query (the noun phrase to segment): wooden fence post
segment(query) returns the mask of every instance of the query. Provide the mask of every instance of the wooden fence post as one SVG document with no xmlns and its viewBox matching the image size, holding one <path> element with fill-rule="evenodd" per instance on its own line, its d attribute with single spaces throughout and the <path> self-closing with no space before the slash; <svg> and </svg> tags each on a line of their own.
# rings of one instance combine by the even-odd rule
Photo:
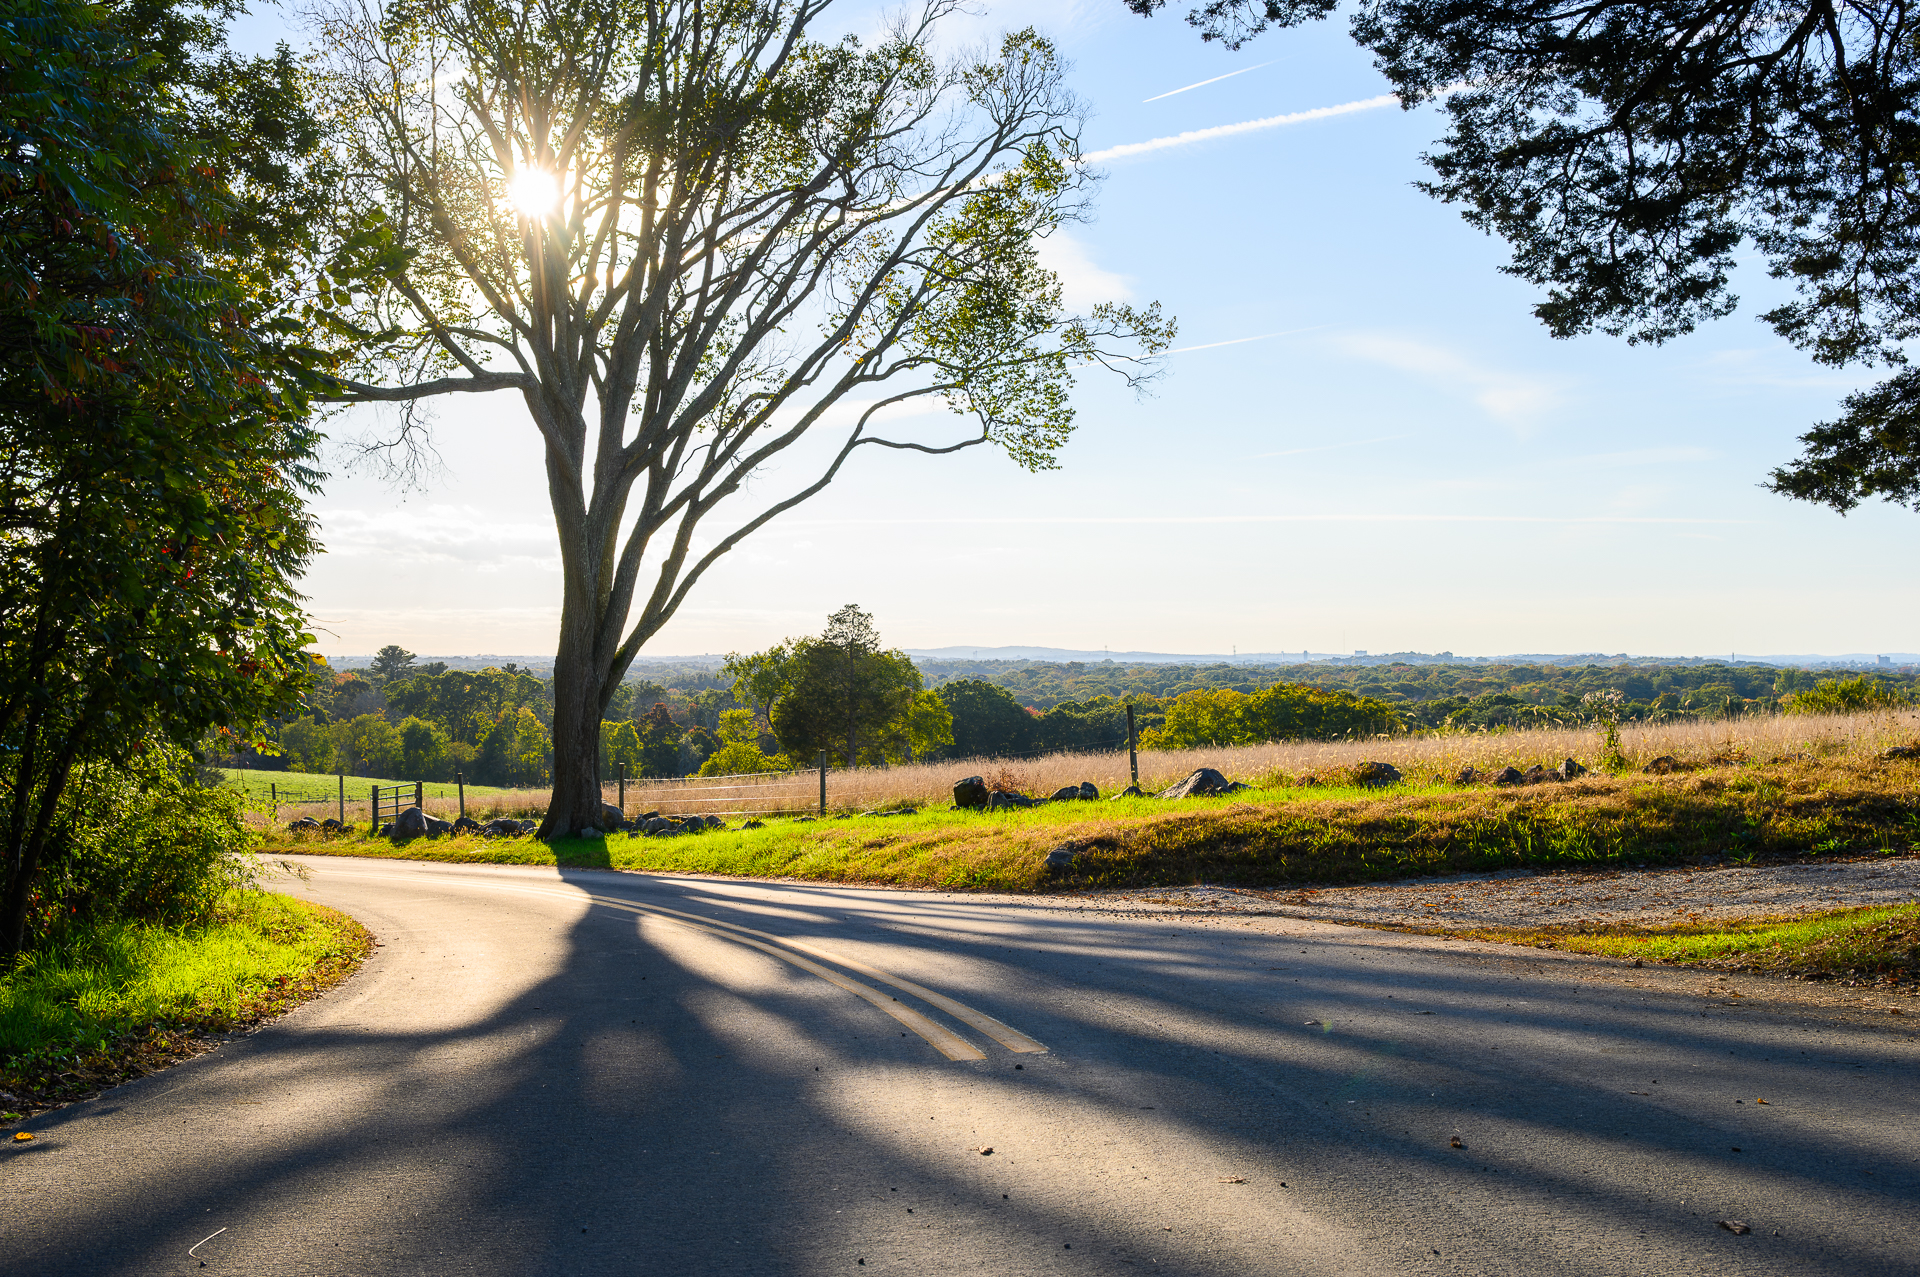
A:
<svg viewBox="0 0 1920 1277">
<path fill-rule="evenodd" d="M 1138 773 L 1134 707 L 1130 702 L 1127 707 L 1128 735 L 1128 744 L 1131 782 L 1132 786 L 1138 788 Z"/>
<path fill-rule="evenodd" d="M 337 821 L 343 832 L 345 828 L 344 791 L 344 775 L 342 771 L 337 777 L 338 785 L 338 800 Z"/>
<path fill-rule="evenodd" d="M 416 781 L 415 786 L 414 805 L 422 808 L 424 813 L 423 800 L 423 787 L 422 782 Z"/>
<path fill-rule="evenodd" d="M 826 813 L 827 795 L 827 753 L 824 749 L 818 752 L 819 788 L 819 812 L 822 816 Z"/>
<path fill-rule="evenodd" d="M 466 812 L 464 798 L 464 777 L 463 772 L 456 771 L 456 776 L 459 804 L 459 815 L 462 820 L 466 817 Z"/>
<path fill-rule="evenodd" d="M 270 782 L 270 799 L 271 805 L 270 824 L 277 824 L 277 808 L 278 804 L 277 795 L 277 783 Z"/>
<path fill-rule="evenodd" d="M 379 831 L 378 808 L 379 785 L 372 785 L 370 804 L 372 825 L 371 833 L 377 836 Z"/>
<path fill-rule="evenodd" d="M 617 771 L 618 805 L 620 809 L 622 821 L 626 820 L 625 801 L 625 795 L 626 779 L 624 769 L 624 763 L 620 763 Z"/>
</svg>

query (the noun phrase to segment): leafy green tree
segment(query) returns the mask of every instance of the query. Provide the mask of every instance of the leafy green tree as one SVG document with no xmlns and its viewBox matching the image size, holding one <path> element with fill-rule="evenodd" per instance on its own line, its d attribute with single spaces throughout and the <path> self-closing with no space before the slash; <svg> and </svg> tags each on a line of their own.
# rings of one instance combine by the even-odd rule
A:
<svg viewBox="0 0 1920 1277">
<path fill-rule="evenodd" d="M 679 739 L 683 730 L 672 718 L 667 706 L 658 701 L 640 718 L 632 721 L 639 744 L 639 775 L 651 777 L 672 777 L 684 774 L 680 768 Z"/>
<path fill-rule="evenodd" d="M 784 667 L 789 688 L 773 709 L 773 727 L 783 753 L 804 759 L 824 750 L 837 757 L 841 767 L 885 760 L 888 741 L 899 735 L 894 726 L 909 711 L 922 686 L 921 674 L 904 652 L 883 650 L 871 616 L 850 603 L 833 614 L 820 637 L 789 640 L 790 655 Z"/>
<path fill-rule="evenodd" d="M 327 773 L 334 770 L 335 749 L 331 735 L 326 728 L 316 723 L 312 716 L 299 716 L 284 724 L 281 730 L 279 744 L 287 759 L 288 770 L 315 773 Z"/>
<path fill-rule="evenodd" d="M 1890 380 L 1846 398 L 1841 417 L 1804 435 L 1805 455 L 1772 474 L 1772 490 L 1846 511 L 1874 496 L 1920 508 L 1920 370 L 1908 366 L 1907 346 L 1920 332 L 1920 304 L 1911 282 L 1920 263 L 1920 187 L 1911 176 L 1913 134 L 1920 125 L 1920 15 L 1900 1 L 1586 0 L 1568 5 L 1542 0 L 1363 0 L 1351 28 L 1408 106 L 1443 97 L 1452 130 L 1427 160 L 1436 176 L 1421 189 L 1464 208 L 1467 220 L 1513 246 L 1508 272 L 1547 290 L 1534 311 L 1556 337 L 1599 331 L 1661 343 L 1735 309 L 1729 273 L 1744 251 L 1799 293 L 1760 318 L 1822 364 L 1894 367 Z M 1269 26 L 1290 26 L 1332 14 L 1337 0 L 1207 0 L 1188 19 L 1233 48 Z M 1165 0 L 1126 0 L 1137 13 L 1153 13 Z"/>
<path fill-rule="evenodd" d="M 400 740 L 400 768 L 396 778 L 442 782 L 452 780 L 455 769 L 451 751 L 452 742 L 444 728 L 437 724 L 415 717 L 408 717 L 399 723 L 397 729 Z"/>
<path fill-rule="evenodd" d="M 696 724 L 687 729 L 680 738 L 678 765 L 681 775 L 695 773 L 720 747 L 720 741 L 713 733 L 703 726 Z"/>
<path fill-rule="evenodd" d="M 1858 713 L 1911 707 L 1912 702 L 1905 695 L 1864 675 L 1849 679 L 1824 679 L 1815 686 L 1788 696 L 1781 705 L 1785 712 L 1795 714 L 1837 714 Z"/>
<path fill-rule="evenodd" d="M 397 779 L 403 759 L 401 735 L 380 711 L 335 724 L 331 729 L 335 753 L 335 765 L 349 775 Z"/>
<path fill-rule="evenodd" d="M 483 783 L 505 786 L 531 787 L 545 784 L 550 780 L 551 740 L 546 728 L 527 706 L 503 711 L 483 742 L 476 760 L 476 769 Z"/>
<path fill-rule="evenodd" d="M 602 722 L 602 739 L 601 754 L 603 775 L 638 777 L 647 775 L 644 765 L 642 745 L 633 721 Z"/>
<path fill-rule="evenodd" d="M 423 718 L 441 724 L 454 741 L 477 744 L 491 732 L 503 710 L 527 706 L 545 722 L 548 715 L 541 713 L 550 702 L 550 689 L 542 680 L 524 671 L 490 667 L 480 671 L 446 671 L 438 674 L 418 673 L 391 684 L 384 690 L 385 702 L 398 714 Z"/>
<path fill-rule="evenodd" d="M 382 647 L 372 660 L 368 671 L 371 681 L 378 686 L 384 686 L 398 679 L 405 678 L 412 670 L 416 655 L 399 646 L 390 644 Z"/>
<path fill-rule="evenodd" d="M 945 0 L 898 19 L 874 41 L 821 42 L 830 1 L 585 0 L 564 7 L 444 0 L 402 5 L 340 0 L 325 18 L 327 113 L 339 123 L 341 212 L 355 224 L 389 227 L 398 258 L 380 286 L 341 309 L 359 371 L 340 385 L 341 401 L 416 404 L 445 394 L 517 394 L 542 440 L 563 573 L 554 691 L 555 789 L 542 836 L 598 826 L 597 729 L 628 666 L 713 565 L 759 527 L 825 489 L 862 446 L 940 453 L 995 445 L 1028 470 L 1051 467 L 1071 428 L 1073 370 L 1096 364 L 1137 379 L 1140 361 L 1168 348 L 1174 327 L 1157 312 L 1104 304 L 1082 317 L 1065 310 L 1059 280 L 1039 264 L 1035 242 L 1081 212 L 1096 175 L 1077 162 L 1079 115 L 1054 48 L 1030 30 L 1007 35 L 996 48 L 943 62 L 934 49 Z M 936 444 L 873 434 L 881 410 L 926 397 L 972 419 L 968 436 Z M 784 492 L 765 487 L 775 457 L 828 433 L 822 466 Z M 390 457 L 426 447 L 423 417 L 404 416 Z M 855 408 L 844 430 L 834 406 Z"/>
<path fill-rule="evenodd" d="M 314 550 L 302 497 L 316 489 L 305 397 L 326 365 L 287 316 L 299 199 L 283 191 L 293 221 L 265 222 L 244 158 L 206 126 L 215 90 L 232 90 L 231 127 L 242 134 L 276 110 L 296 133 L 302 122 L 291 99 L 247 98 L 246 85 L 264 91 L 273 75 L 219 54 L 217 24 L 180 23 L 172 6 L 94 7 L 63 0 L 0 0 L 0 471 L 0 841 L 0 964 L 31 943 L 28 923 L 43 866 L 70 874 L 86 851 L 62 802 L 75 771 L 93 760 L 122 767 L 144 750 L 190 746 L 212 728 L 264 745 L 263 721 L 292 708 L 309 673 L 300 599 L 292 587 Z"/>
<path fill-rule="evenodd" d="M 960 758 L 1017 756 L 1033 750 L 1035 719 L 1010 691 L 980 679 L 962 679 L 942 684 L 935 691 L 952 715 L 952 753 Z"/>
</svg>

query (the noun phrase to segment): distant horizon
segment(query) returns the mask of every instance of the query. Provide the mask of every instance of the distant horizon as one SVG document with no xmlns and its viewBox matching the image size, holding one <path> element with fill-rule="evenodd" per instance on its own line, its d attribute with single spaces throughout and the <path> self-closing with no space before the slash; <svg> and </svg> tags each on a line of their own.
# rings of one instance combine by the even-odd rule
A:
<svg viewBox="0 0 1920 1277">
<path fill-rule="evenodd" d="M 1589 651 L 1562 653 L 1510 653 L 1487 655 L 1462 655 L 1451 652 L 1319 652 L 1179 653 L 1075 649 L 1017 645 L 991 646 L 950 645 L 936 648 L 900 648 L 915 660 L 1033 661 L 1059 663 L 1112 661 L 1117 664 L 1242 664 L 1246 665 L 1422 663 L 1433 664 L 1560 663 L 1622 663 L 1757 664 L 1785 666 L 1900 666 L 1920 664 L 1920 652 L 1868 652 L 1776 654 L 1638 654 Z M 415 663 L 496 662 L 545 667 L 553 664 L 552 654 L 473 653 L 444 655 L 415 653 Z M 642 654 L 634 658 L 633 667 L 694 663 L 717 664 L 725 660 L 725 653 Z M 371 664 L 374 653 L 327 656 L 329 663 L 339 669 Z"/>
</svg>

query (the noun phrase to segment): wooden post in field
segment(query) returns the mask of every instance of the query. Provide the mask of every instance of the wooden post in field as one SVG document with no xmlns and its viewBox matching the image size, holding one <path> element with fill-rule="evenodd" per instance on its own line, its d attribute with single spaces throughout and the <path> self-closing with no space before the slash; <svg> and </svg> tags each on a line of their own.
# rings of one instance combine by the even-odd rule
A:
<svg viewBox="0 0 1920 1277">
<path fill-rule="evenodd" d="M 277 783 L 270 782 L 270 799 L 271 805 L 270 824 L 277 824 L 277 808 L 278 804 L 277 795 Z"/>
<path fill-rule="evenodd" d="M 345 827 L 344 794 L 344 775 L 342 771 L 337 777 L 338 783 L 338 800 L 337 821 L 343 831 Z"/>
<path fill-rule="evenodd" d="M 618 805 L 620 809 L 622 821 L 626 820 L 625 801 L 625 793 L 626 779 L 624 771 L 624 763 L 618 766 L 617 779 Z"/>
<path fill-rule="evenodd" d="M 1134 707 L 1130 702 L 1127 707 L 1128 737 L 1128 743 L 1131 783 L 1135 788 L 1138 784 L 1137 739 L 1135 729 L 1135 714 Z"/>
<path fill-rule="evenodd" d="M 422 782 L 416 781 L 415 788 L 414 805 L 420 807 L 424 812 L 423 801 L 423 787 Z"/>
<path fill-rule="evenodd" d="M 463 772 L 456 771 L 456 776 L 459 804 L 459 815 L 463 820 L 466 816 L 464 797 L 464 777 Z"/>
<path fill-rule="evenodd" d="M 371 812 L 371 833 L 377 835 L 379 831 L 378 810 L 378 800 L 379 786 L 374 784 L 371 788 L 370 808 Z"/>
<path fill-rule="evenodd" d="M 820 750 L 817 759 L 819 774 L 819 814 L 824 815 L 826 811 L 827 795 L 827 754 L 826 750 Z"/>
</svg>

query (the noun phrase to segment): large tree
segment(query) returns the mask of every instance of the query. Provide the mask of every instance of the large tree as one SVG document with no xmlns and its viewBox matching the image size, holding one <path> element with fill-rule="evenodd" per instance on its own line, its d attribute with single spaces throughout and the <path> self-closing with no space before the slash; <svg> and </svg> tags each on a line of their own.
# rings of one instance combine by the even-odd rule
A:
<svg viewBox="0 0 1920 1277">
<path fill-rule="evenodd" d="M 298 166 L 314 134 L 301 124 L 286 61 L 240 64 L 219 49 L 217 25 L 181 19 L 172 8 L 91 6 L 64 0 L 0 0 L 0 779 L 5 881 L 0 883 L 0 962 L 28 943 L 40 873 L 72 850 L 63 800 L 79 766 L 122 763 L 168 742 L 186 747 L 217 726 L 256 740 L 262 718 L 289 705 L 308 672 L 300 599 L 291 586 L 313 549 L 302 499 L 316 484 L 304 396 L 319 359 L 284 313 L 302 254 L 298 189 L 287 189 L 277 212 L 256 179 Z M 241 143 L 277 135 L 285 145 L 241 157 L 207 122 L 224 109 Z"/>
<path fill-rule="evenodd" d="M 772 709 L 772 721 L 781 750 L 791 757 L 804 760 L 825 751 L 847 767 L 887 761 L 891 744 L 915 734 L 911 716 L 923 686 L 920 673 L 906 653 L 883 649 L 871 615 L 850 604 L 833 613 L 822 635 L 787 641 L 788 655 L 781 667 L 784 690 Z M 945 737 L 950 740 L 951 714 L 947 714 Z"/>
<path fill-rule="evenodd" d="M 1049 467 L 1070 429 L 1072 369 L 1098 363 L 1133 377 L 1173 336 L 1159 312 L 1104 304 L 1083 318 L 1066 313 L 1057 279 L 1038 264 L 1034 242 L 1080 212 L 1091 177 L 1078 162 L 1078 111 L 1052 46 L 1029 30 L 988 52 L 945 62 L 933 50 L 934 31 L 955 0 L 934 0 L 874 43 L 820 39 L 831 0 L 389 0 L 342 0 L 321 24 L 347 181 L 338 194 L 350 227 L 385 226 L 384 282 L 336 312 L 365 369 L 339 387 L 343 402 L 403 404 L 387 440 L 403 458 L 427 443 L 418 404 L 446 394 L 505 392 L 518 396 L 541 440 L 564 577 L 554 685 L 554 788 L 543 837 L 599 823 L 598 724 L 627 667 L 715 563 L 756 529 L 827 487 L 853 452 L 867 445 L 932 453 L 996 445 L 1028 469 Z M 971 434 L 937 444 L 876 434 L 885 411 L 924 397 L 972 419 Z M 774 484 L 769 463 L 804 440 L 812 445 Z"/>
<path fill-rule="evenodd" d="M 1920 14 L 1899 0 L 1505 0 L 1361 0 L 1351 26 L 1408 107 L 1443 96 L 1452 129 L 1427 160 L 1437 176 L 1421 188 L 1464 209 L 1468 220 L 1513 245 L 1509 272 L 1547 290 L 1535 312 L 1557 337 L 1597 331 L 1660 343 L 1735 309 L 1729 274 L 1744 244 L 1799 293 L 1761 318 L 1823 364 L 1892 367 L 1890 379 L 1844 400 L 1842 416 L 1805 434 L 1806 454 L 1772 474 L 1773 490 L 1845 511 L 1874 496 L 1920 508 L 1920 370 L 1909 366 L 1905 345 L 1920 332 L 1920 188 L 1913 171 L 1920 144 Z M 1262 30 L 1327 17 L 1338 0 L 1211 0 L 1188 17 L 1206 36 L 1236 47 Z M 1153 13 L 1166 0 L 1126 0 L 1137 13 Z"/>
</svg>

